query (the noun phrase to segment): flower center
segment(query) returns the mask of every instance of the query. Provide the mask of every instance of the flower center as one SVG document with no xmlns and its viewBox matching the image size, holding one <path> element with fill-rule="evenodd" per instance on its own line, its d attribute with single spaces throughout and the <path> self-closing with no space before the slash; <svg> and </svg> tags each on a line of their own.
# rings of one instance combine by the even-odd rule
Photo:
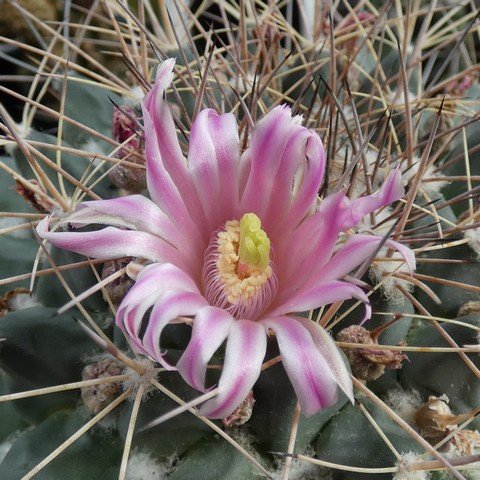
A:
<svg viewBox="0 0 480 480">
<path fill-rule="evenodd" d="M 246 318 L 253 319 L 259 315 L 270 302 L 277 290 L 277 282 L 273 264 L 270 258 L 270 240 L 262 228 L 260 219 L 254 213 L 247 213 L 239 220 L 234 220 L 226 222 L 223 228 L 214 234 L 206 253 L 203 274 L 206 298 L 213 305 L 225 309 L 237 318 Z"/>
</svg>

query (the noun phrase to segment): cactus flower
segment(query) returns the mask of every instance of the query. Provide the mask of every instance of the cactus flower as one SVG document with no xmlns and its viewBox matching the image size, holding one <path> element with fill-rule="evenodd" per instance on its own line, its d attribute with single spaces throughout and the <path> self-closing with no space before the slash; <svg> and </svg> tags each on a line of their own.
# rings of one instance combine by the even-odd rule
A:
<svg viewBox="0 0 480 480">
<path fill-rule="evenodd" d="M 134 350 L 158 362 L 166 369 L 178 371 L 185 381 L 200 391 L 207 391 L 205 376 L 208 362 L 226 340 L 225 358 L 216 396 L 206 401 L 200 408 L 201 414 L 211 418 L 226 418 L 245 400 L 259 376 L 266 351 L 267 335 L 275 335 L 286 372 L 295 390 L 304 414 L 309 416 L 336 402 L 339 387 L 352 399 L 352 383 L 341 355 L 330 335 L 316 323 L 297 314 L 331 303 L 354 298 L 366 304 L 366 318 L 370 313 L 368 298 L 359 286 L 344 280 L 345 276 L 373 255 L 383 240 L 379 237 L 352 233 L 355 226 L 364 216 L 402 197 L 404 192 L 399 171 L 391 172 L 380 191 L 351 201 L 344 189 L 317 202 L 325 167 L 325 153 L 319 135 L 301 125 L 301 117 L 293 116 L 288 106 L 278 106 L 265 115 L 252 131 L 248 148 L 241 154 L 235 116 L 230 113 L 220 115 L 210 108 L 200 111 L 191 128 L 187 158 L 182 154 L 170 108 L 163 95 L 172 80 L 174 60 L 167 60 L 159 66 L 154 86 L 143 100 L 147 184 L 150 198 L 134 195 L 108 200 L 82 202 L 66 221 L 76 227 L 91 224 L 105 224 L 106 228 L 89 232 L 50 231 L 48 217 L 39 224 L 37 232 L 55 246 L 92 257 L 107 259 L 130 256 L 142 258 L 152 262 L 137 275 L 136 282 L 119 306 L 116 321 Z M 162 330 L 179 317 L 191 317 L 193 324 L 190 342 L 176 365 L 169 364 L 161 347 Z M 414 269 L 414 255 L 408 248 L 388 239 L 386 246 L 399 251 L 410 266 Z M 349 231 L 348 239 L 338 248 L 339 234 Z"/>
</svg>

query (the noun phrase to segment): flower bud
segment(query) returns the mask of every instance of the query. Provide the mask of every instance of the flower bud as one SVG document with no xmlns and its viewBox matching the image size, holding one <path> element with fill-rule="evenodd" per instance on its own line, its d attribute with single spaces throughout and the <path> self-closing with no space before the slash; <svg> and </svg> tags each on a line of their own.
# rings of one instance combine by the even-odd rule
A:
<svg viewBox="0 0 480 480">
<path fill-rule="evenodd" d="M 112 133 L 114 140 L 123 145 L 116 153 L 116 158 L 123 159 L 140 165 L 144 164 L 144 159 L 131 154 L 136 152 L 143 155 L 143 139 L 137 134 L 138 128 L 135 109 L 131 107 L 125 106 L 122 109 L 115 107 L 113 112 L 112 125 Z M 118 164 L 109 174 L 110 181 L 118 187 L 133 192 L 140 192 L 146 188 L 146 172 L 144 168 L 136 168 L 130 165 Z"/>
<path fill-rule="evenodd" d="M 116 398 L 121 391 L 121 384 L 118 382 L 114 383 L 103 383 L 81 388 L 81 396 L 85 405 L 92 413 L 96 415 Z M 107 358 L 88 365 L 82 370 L 82 380 L 88 380 L 108 377 L 122 374 L 124 370 L 124 365 L 118 361 L 112 358 Z"/>
<path fill-rule="evenodd" d="M 114 305 L 119 304 L 135 282 L 125 273 L 104 287 L 106 292 L 107 292 L 108 296 Z M 125 257 L 107 261 L 103 264 L 101 275 L 102 280 L 128 265 L 132 261 L 132 257 Z"/>
</svg>

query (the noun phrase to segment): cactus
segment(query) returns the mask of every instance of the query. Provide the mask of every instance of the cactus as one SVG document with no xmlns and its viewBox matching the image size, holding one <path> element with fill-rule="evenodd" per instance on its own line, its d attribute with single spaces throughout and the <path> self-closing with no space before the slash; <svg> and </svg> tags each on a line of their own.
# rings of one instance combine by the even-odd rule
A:
<svg viewBox="0 0 480 480">
<path fill-rule="evenodd" d="M 145 2 L 74 2 L 75 9 L 50 1 L 45 17 L 66 19 L 59 31 L 27 2 L 12 2 L 8 7 L 23 26 L 21 34 L 6 29 L 0 47 L 17 71 L 0 82 L 0 412 L 0 468 L 2 480 L 116 478 L 121 480 L 312 479 L 475 479 L 480 444 L 480 360 L 480 211 L 477 199 L 479 175 L 476 120 L 480 109 L 477 59 L 478 23 L 473 5 L 444 2 L 373 2 L 331 10 L 321 2 L 287 2 L 286 10 L 275 3 L 215 2 L 194 4 Z M 156 103 L 163 116 L 168 102 L 182 151 L 186 154 L 194 121 L 205 107 L 236 117 L 242 152 L 251 145 L 253 126 L 279 105 L 289 104 L 312 135 L 320 135 L 326 152 L 325 179 L 318 192 L 318 206 L 343 189 L 359 222 L 341 232 L 333 251 L 348 251 L 353 234 L 382 238 L 355 269 L 342 277 L 357 294 L 299 314 L 299 325 L 317 323 L 335 339 L 341 355 L 341 368 L 351 373 L 355 402 L 341 391 L 336 402 L 306 417 L 295 379 L 284 360 L 282 334 L 264 320 L 269 336 L 259 378 L 235 411 L 219 419 L 201 415 L 203 402 L 217 398 L 229 349 L 220 345 L 208 365 L 206 393 L 190 386 L 179 371 L 169 369 L 140 343 L 152 312 L 146 307 L 136 336 L 128 333 L 116 316 L 150 264 L 144 257 L 93 258 L 55 246 L 54 233 L 94 235 L 98 228 L 82 224 L 83 201 L 152 196 L 146 164 L 149 130 L 142 98 L 153 88 L 157 63 L 176 57 L 172 84 Z M 251 212 L 240 220 L 238 255 L 242 278 L 267 269 L 278 251 L 267 227 Z M 193 315 L 180 316 L 162 333 L 161 348 L 172 365 L 191 347 Z M 307 249 L 323 232 L 309 223 L 295 249 Z M 371 195 L 389 198 L 360 219 L 358 210 Z M 59 220 L 48 238 L 38 223 Z M 300 170 L 289 196 L 305 188 Z M 338 219 L 333 216 L 321 226 L 326 233 Z M 131 231 L 131 224 L 115 224 L 120 232 Z M 121 212 L 105 211 L 104 217 L 121 217 Z M 298 147 L 308 158 L 311 168 L 312 152 Z M 162 138 L 168 151 L 173 138 Z M 180 216 L 174 218 L 175 229 L 183 223 Z M 271 178 L 254 188 L 266 189 Z M 302 276 L 314 266 L 303 265 Z M 358 255 L 359 244 L 349 254 Z"/>
</svg>

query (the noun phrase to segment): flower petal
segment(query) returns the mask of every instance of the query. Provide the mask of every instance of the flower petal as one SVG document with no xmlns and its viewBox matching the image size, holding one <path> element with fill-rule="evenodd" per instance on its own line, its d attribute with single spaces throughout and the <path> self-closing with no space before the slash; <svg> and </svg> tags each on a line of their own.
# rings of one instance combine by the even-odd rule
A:
<svg viewBox="0 0 480 480">
<path fill-rule="evenodd" d="M 155 303 L 149 318 L 147 327 L 142 340 L 142 344 L 145 351 L 165 368 L 170 370 L 174 368 L 163 358 L 160 346 L 161 335 L 165 327 L 180 316 L 194 316 L 202 308 L 208 305 L 208 302 L 199 294 L 187 291 L 174 290 L 169 289 L 160 296 Z"/>
<path fill-rule="evenodd" d="M 316 346 L 308 330 L 295 319 L 288 317 L 278 317 L 262 320 L 261 323 L 275 332 L 285 370 L 294 388 L 303 412 L 308 417 L 336 403 L 338 397 L 337 384 L 328 364 Z"/>
<path fill-rule="evenodd" d="M 287 301 L 280 305 L 274 306 L 272 310 L 267 312 L 266 315 L 271 316 L 283 315 L 289 313 L 302 312 L 314 309 L 324 305 L 353 298 L 355 298 L 365 303 L 366 309 L 365 319 L 370 318 L 371 312 L 371 308 L 368 298 L 360 288 L 354 285 L 345 282 L 337 281 L 328 281 L 300 291 Z"/>
<path fill-rule="evenodd" d="M 323 268 L 330 259 L 334 251 L 339 234 L 353 227 L 366 215 L 400 198 L 404 193 L 400 172 L 396 169 L 388 177 L 382 188 L 371 195 L 352 200 L 347 197 L 343 190 L 325 198 L 320 205 L 316 213 L 306 218 L 293 233 L 290 237 L 276 246 L 276 252 L 282 260 L 282 264 L 277 264 L 279 283 L 284 286 L 278 293 L 278 298 L 285 300 L 296 290 L 308 282 L 313 283 L 312 279 L 321 277 Z M 298 279 L 293 282 L 284 279 Z M 295 255 L 290 254 L 294 251 Z"/>
<path fill-rule="evenodd" d="M 210 359 L 227 337 L 234 318 L 223 309 L 208 306 L 199 310 L 194 320 L 191 340 L 182 356 L 177 364 L 177 369 L 187 383 L 198 390 L 205 391 L 205 382 L 206 368 Z"/>
<path fill-rule="evenodd" d="M 113 199 L 83 202 L 77 206 L 77 210 L 68 217 L 68 222 L 75 226 L 92 224 L 92 223 L 123 227 L 133 230 L 146 232 L 164 239 L 168 242 L 177 247 L 181 246 L 186 247 L 186 240 L 166 214 L 153 202 L 142 195 L 131 195 Z"/>
<path fill-rule="evenodd" d="M 144 314 L 166 291 L 171 290 L 189 292 L 196 295 L 200 295 L 199 291 L 192 279 L 181 270 L 173 265 L 169 264 L 153 264 L 144 268 L 138 275 L 135 284 L 129 291 L 122 301 L 117 311 L 116 318 L 116 324 L 125 334 L 136 350 L 145 353 L 139 334 Z"/>
<path fill-rule="evenodd" d="M 237 320 L 232 324 L 228 338 L 224 366 L 218 387 L 219 391 L 218 395 L 205 403 L 200 409 L 200 414 L 212 418 L 224 418 L 231 414 L 241 403 L 246 397 L 260 375 L 262 363 L 266 352 L 266 336 L 263 326 L 259 323 L 246 320 Z"/>
<path fill-rule="evenodd" d="M 185 216 L 183 209 L 178 205 L 180 197 L 191 217 L 201 225 L 204 220 L 204 216 L 188 172 L 187 163 L 179 144 L 172 114 L 168 103 L 163 98 L 165 90 L 172 82 L 175 59 L 168 59 L 159 65 L 154 86 L 144 99 L 142 106 L 145 124 L 147 181 L 149 191 L 152 198 L 171 218 L 172 209 Z"/>
<path fill-rule="evenodd" d="M 241 202 L 241 208 L 243 212 L 253 212 L 263 219 L 266 213 L 270 199 L 276 187 L 276 178 L 288 143 L 298 132 L 307 131 L 304 127 L 300 126 L 300 117 L 292 117 L 290 108 L 285 105 L 274 107 L 255 127 L 251 136 L 250 147 L 243 153 L 241 161 L 243 174 L 246 178 L 246 183 Z"/>
<path fill-rule="evenodd" d="M 269 211 L 266 216 L 266 223 L 277 225 L 278 230 L 284 234 L 286 230 L 292 231 L 316 204 L 318 192 L 323 180 L 326 159 L 323 145 L 320 138 L 316 132 L 303 128 L 288 143 L 275 183 L 275 188 L 270 201 Z"/>
<path fill-rule="evenodd" d="M 214 231 L 226 221 L 235 218 L 238 214 L 239 193 L 238 189 L 239 143 L 237 125 L 234 115 L 230 114 L 219 115 L 213 109 L 204 109 L 198 115 L 192 125 L 188 157 L 188 166 L 190 174 L 208 223 L 210 231 Z"/>
<path fill-rule="evenodd" d="M 389 174 L 381 189 L 370 195 L 351 200 L 349 206 L 342 215 L 342 232 L 355 226 L 364 216 L 403 197 L 405 193 L 402 181 L 401 171 L 398 168 Z"/>
<path fill-rule="evenodd" d="M 307 275 L 313 273 L 313 266 L 320 268 L 329 260 L 335 248 L 340 230 L 338 223 L 341 212 L 348 200 L 343 191 L 325 198 L 321 204 L 317 213 L 306 218 L 290 236 L 280 241 L 276 246 L 276 258 L 282 259 L 277 264 L 280 288 L 277 298 L 286 299 L 308 279 Z"/>
<path fill-rule="evenodd" d="M 350 377 L 350 373 L 346 366 L 345 361 L 331 336 L 323 328 L 313 321 L 306 318 L 298 317 L 294 317 L 296 321 L 302 324 L 309 332 L 317 348 L 327 363 L 337 383 L 353 404 L 354 400 L 353 385 Z"/>
<path fill-rule="evenodd" d="M 143 114 L 145 133 L 145 147 L 147 178 L 147 186 L 152 199 L 170 218 L 175 218 L 180 228 L 198 242 L 200 239 L 200 232 L 196 224 L 193 221 L 178 188 L 184 184 L 175 182 L 170 175 L 164 164 L 164 160 L 156 136 L 154 124 L 149 112 L 144 107 Z M 187 178 L 188 184 L 191 179 Z"/>
<path fill-rule="evenodd" d="M 341 278 L 360 265 L 374 254 L 383 240 L 383 238 L 377 236 L 356 234 L 351 236 L 345 244 L 330 260 L 321 270 L 320 275 L 312 280 L 312 283 L 317 283 Z M 415 268 L 415 254 L 411 249 L 398 242 L 391 240 L 385 240 L 384 246 L 397 250 L 403 257 L 412 272 Z"/>
<path fill-rule="evenodd" d="M 188 271 L 194 270 L 192 264 L 184 254 L 161 239 L 145 232 L 138 232 L 118 229 L 114 227 L 108 227 L 101 230 L 90 232 L 49 232 L 49 218 L 45 217 L 37 226 L 37 232 L 41 238 L 48 240 L 51 244 L 57 247 L 95 258 L 110 259 L 128 256 L 139 257 L 158 262 L 168 262 Z"/>
</svg>

